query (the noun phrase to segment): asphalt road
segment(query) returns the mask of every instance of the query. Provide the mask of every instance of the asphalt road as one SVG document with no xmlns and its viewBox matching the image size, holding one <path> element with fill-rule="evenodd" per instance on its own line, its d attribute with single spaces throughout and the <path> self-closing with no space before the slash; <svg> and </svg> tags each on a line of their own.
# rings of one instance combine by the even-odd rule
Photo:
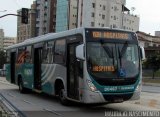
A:
<svg viewBox="0 0 160 117">
<path fill-rule="evenodd" d="M 70 105 L 72 106 L 65 106 L 61 105 L 58 99 L 54 97 L 43 94 L 32 93 L 28 94 L 20 94 L 18 90 L 18 87 L 14 85 L 12 85 L 8 83 L 4 80 L 0 80 L 0 93 L 8 100 L 19 110 L 27 117 L 104 117 L 108 114 L 106 113 L 114 112 L 118 112 L 135 111 L 139 111 L 143 110 L 147 111 L 160 110 L 155 108 L 154 108 L 144 105 L 146 106 L 131 103 L 127 102 L 116 104 L 110 104 L 97 106 L 80 104 L 76 104 L 74 103 Z M 145 96 L 146 98 L 148 97 L 146 96 Z"/>
</svg>

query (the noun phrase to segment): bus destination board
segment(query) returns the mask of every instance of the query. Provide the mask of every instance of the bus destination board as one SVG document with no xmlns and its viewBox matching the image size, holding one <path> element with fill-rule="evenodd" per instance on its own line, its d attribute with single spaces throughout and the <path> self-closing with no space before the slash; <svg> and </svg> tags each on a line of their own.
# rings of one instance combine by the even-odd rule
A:
<svg viewBox="0 0 160 117">
<path fill-rule="evenodd" d="M 125 39 L 125 40 L 129 39 L 129 34 L 128 33 L 120 32 L 115 32 L 103 31 L 99 32 L 101 31 L 93 31 L 92 34 L 93 38 L 99 38 L 112 39 Z"/>
</svg>

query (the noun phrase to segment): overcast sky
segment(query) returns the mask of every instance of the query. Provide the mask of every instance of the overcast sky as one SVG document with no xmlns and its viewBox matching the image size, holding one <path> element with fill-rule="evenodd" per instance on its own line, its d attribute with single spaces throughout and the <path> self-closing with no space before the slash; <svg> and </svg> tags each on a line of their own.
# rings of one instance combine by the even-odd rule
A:
<svg viewBox="0 0 160 117">
<path fill-rule="evenodd" d="M 34 0 L 1 0 L 0 5 L 0 16 L 7 14 L 17 14 L 17 10 L 21 9 L 22 7 L 29 8 L 30 8 L 30 7 Z M 5 16 L 7 17 L 0 18 L 0 28 L 4 29 L 5 35 L 5 36 L 9 36 L 16 37 L 17 35 L 17 17 L 15 16 Z M 6 10 L 8 11 L 5 12 L 1 12 L 5 10 Z"/>
<path fill-rule="evenodd" d="M 127 2 L 126 6 L 130 9 L 132 8 L 130 7 L 135 7 L 135 10 L 130 12 L 132 13 L 140 16 L 140 31 L 147 32 L 145 33 L 150 33 L 153 35 L 154 35 L 154 31 L 160 31 L 160 9 L 159 4 L 160 6 L 160 0 L 126 0 Z M 17 10 L 22 8 L 23 7 L 30 8 L 31 2 L 32 4 L 34 0 L 1 0 L 0 7 L 0 12 L 0 16 L 11 13 L 17 14 Z M 5 35 L 6 36 L 12 36 L 16 37 L 17 33 L 17 17 L 13 16 L 6 16 L 8 17 L 1 18 L 0 21 L 0 28 L 4 29 Z M 1 11 L 6 10 L 8 10 L 5 12 L 1 12 Z"/>
<path fill-rule="evenodd" d="M 160 5 L 159 7 L 160 3 L 160 0 L 126 0 L 127 2 L 126 6 L 130 9 L 132 8 L 130 7 L 135 7 L 135 11 L 133 13 L 139 15 L 140 17 L 140 28 L 139 30 L 147 33 L 151 33 L 153 36 L 155 31 L 160 31 Z M 132 11 L 130 12 L 132 13 Z"/>
</svg>

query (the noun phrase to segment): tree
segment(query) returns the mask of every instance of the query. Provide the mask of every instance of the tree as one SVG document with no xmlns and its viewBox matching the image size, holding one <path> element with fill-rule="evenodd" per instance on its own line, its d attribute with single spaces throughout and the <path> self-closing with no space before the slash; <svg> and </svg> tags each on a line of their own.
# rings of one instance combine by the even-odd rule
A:
<svg viewBox="0 0 160 117">
<path fill-rule="evenodd" d="M 4 51 L 0 50 L 0 68 L 1 70 L 6 62 L 6 55 Z"/>
<path fill-rule="evenodd" d="M 147 58 L 147 59 L 144 63 L 146 67 L 147 65 L 147 67 L 152 69 L 153 73 L 152 75 L 152 79 L 154 79 L 155 73 L 157 71 L 160 69 L 160 55 L 156 54 L 158 55 L 154 54 L 156 55 L 153 55 Z"/>
</svg>

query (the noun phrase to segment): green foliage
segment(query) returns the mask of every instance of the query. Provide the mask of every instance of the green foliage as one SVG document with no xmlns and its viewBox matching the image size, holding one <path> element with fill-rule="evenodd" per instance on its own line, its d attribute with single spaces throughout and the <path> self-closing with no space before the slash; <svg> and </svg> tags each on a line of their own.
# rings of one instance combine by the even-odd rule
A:
<svg viewBox="0 0 160 117">
<path fill-rule="evenodd" d="M 2 69 L 4 64 L 6 63 L 6 56 L 4 55 L 6 55 L 4 51 L 0 50 L 0 69 Z"/>
<path fill-rule="evenodd" d="M 156 55 L 153 55 L 147 58 L 147 60 L 143 63 L 145 67 L 145 68 L 149 68 L 153 70 L 153 79 L 154 77 L 154 73 L 160 69 L 160 55 L 156 54 L 158 55 L 154 54 Z"/>
</svg>

